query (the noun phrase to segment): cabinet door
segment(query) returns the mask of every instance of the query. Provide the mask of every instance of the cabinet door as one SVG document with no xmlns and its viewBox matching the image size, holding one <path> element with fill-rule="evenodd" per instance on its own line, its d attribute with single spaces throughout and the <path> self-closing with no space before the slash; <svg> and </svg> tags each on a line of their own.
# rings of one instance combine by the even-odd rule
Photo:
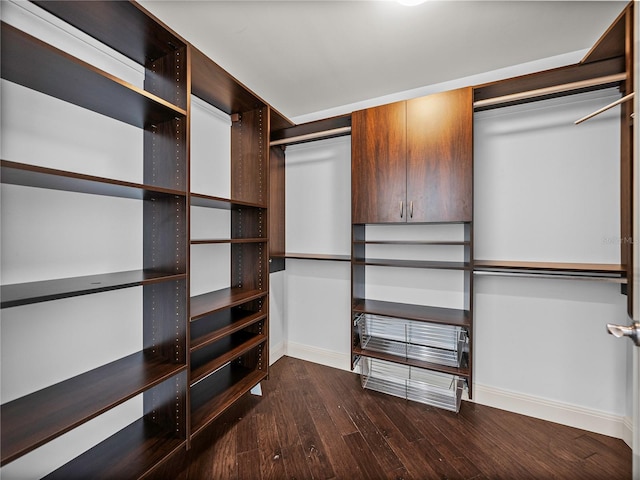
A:
<svg viewBox="0 0 640 480">
<path fill-rule="evenodd" d="M 471 88 L 463 88 L 407 101 L 407 182 L 408 222 L 465 222 L 472 221 L 472 192 L 473 124 L 473 101 Z"/>
<path fill-rule="evenodd" d="M 352 113 L 352 220 L 353 224 L 376 223 L 405 222 L 407 209 L 406 208 L 406 102 L 399 102 Z"/>
</svg>

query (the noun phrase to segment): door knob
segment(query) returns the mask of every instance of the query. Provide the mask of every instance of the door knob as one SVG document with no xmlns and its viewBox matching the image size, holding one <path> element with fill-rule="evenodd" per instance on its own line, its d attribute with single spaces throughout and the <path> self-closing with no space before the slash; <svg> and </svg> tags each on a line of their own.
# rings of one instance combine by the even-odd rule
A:
<svg viewBox="0 0 640 480">
<path fill-rule="evenodd" d="M 636 323 L 626 326 L 611 324 L 607 324 L 608 333 L 613 335 L 618 338 L 624 337 L 628 337 L 634 342 L 636 346 L 640 346 L 640 323 Z"/>
</svg>

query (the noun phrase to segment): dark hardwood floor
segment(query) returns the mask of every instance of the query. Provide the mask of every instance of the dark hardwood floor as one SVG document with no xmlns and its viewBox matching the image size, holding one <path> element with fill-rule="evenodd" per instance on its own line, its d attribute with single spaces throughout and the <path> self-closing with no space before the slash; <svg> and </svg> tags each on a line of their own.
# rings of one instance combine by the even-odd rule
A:
<svg viewBox="0 0 640 480">
<path fill-rule="evenodd" d="M 269 380 L 262 382 L 263 397 L 245 396 L 196 439 L 190 451 L 176 456 L 152 477 L 159 479 L 193 480 L 206 479 L 536 479 L 631 479 L 631 451 L 624 441 L 467 402 L 457 414 L 362 389 L 358 377 L 351 373 L 284 356 L 271 367 Z"/>
</svg>

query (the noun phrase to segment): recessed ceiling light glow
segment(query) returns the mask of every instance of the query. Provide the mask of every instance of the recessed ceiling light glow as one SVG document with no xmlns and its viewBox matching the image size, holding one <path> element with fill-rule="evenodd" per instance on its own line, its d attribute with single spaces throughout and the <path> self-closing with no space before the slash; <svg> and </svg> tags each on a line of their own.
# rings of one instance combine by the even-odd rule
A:
<svg viewBox="0 0 640 480">
<path fill-rule="evenodd" d="M 399 4 L 407 6 L 413 6 L 421 4 L 425 2 L 427 0 L 396 0 Z"/>
</svg>

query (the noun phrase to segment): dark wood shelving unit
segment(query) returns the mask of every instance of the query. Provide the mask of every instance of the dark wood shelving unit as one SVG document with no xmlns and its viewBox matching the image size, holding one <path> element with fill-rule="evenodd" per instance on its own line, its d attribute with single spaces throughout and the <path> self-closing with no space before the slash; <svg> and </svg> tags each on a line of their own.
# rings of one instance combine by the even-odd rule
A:
<svg viewBox="0 0 640 480">
<path fill-rule="evenodd" d="M 456 386 L 459 380 L 466 382 L 470 397 L 472 395 L 473 329 L 473 300 L 472 223 L 463 223 L 463 239 L 445 240 L 380 240 L 367 238 L 367 225 L 354 223 L 352 234 L 352 366 L 359 364 L 363 358 L 373 361 L 381 361 L 450 375 Z M 377 300 L 366 296 L 366 271 L 367 267 L 398 268 L 456 271 L 462 272 L 464 279 L 464 289 L 461 293 L 464 307 L 460 309 Z M 458 358 L 455 366 L 437 361 L 426 354 L 423 359 L 400 355 L 397 350 L 403 346 L 403 340 L 386 338 L 386 334 L 380 330 L 380 318 L 386 325 L 395 324 L 394 331 L 402 324 L 415 322 L 447 329 L 449 335 L 459 335 L 451 332 L 464 331 L 465 342 L 452 341 L 446 347 L 440 346 L 432 347 L 431 333 L 424 332 L 416 345 L 424 350 L 444 348 Z M 386 258 L 378 259 L 366 258 L 367 245 L 386 245 L 396 248 L 404 246 L 453 247 L 464 249 L 464 261 L 400 260 Z M 385 390 L 385 380 L 376 379 L 372 383 L 366 374 L 366 384 L 386 393 L 397 394 L 394 389 Z M 459 409 L 461 390 L 455 389 L 449 408 Z M 363 331 L 371 332 L 366 335 L 376 339 L 376 347 L 365 344 L 361 335 Z M 369 374 L 377 369 L 367 364 L 366 370 Z M 429 404 L 428 396 L 421 400 Z M 365 326 L 359 325 L 364 320 Z"/>
<path fill-rule="evenodd" d="M 191 433 L 192 437 L 196 436 L 230 406 L 254 386 L 267 377 L 267 373 L 251 366 L 247 367 L 240 362 L 234 360 L 221 368 L 215 373 L 204 379 L 191 387 Z"/>
<path fill-rule="evenodd" d="M 1 432 L 2 442 L 2 465 L 6 464 L 129 399 L 186 370 L 186 366 L 169 362 L 167 359 L 144 352 L 138 352 L 90 371 L 2 405 L 0 410 L 3 421 Z"/>
<path fill-rule="evenodd" d="M 197 332 L 193 325 L 191 329 L 191 343 L 190 352 L 195 351 L 256 323 L 266 318 L 265 314 L 261 312 L 253 312 L 245 310 L 240 310 L 226 309 L 221 316 L 222 318 L 222 326 L 220 328 L 212 330 L 205 330 L 204 333 L 195 333 Z"/>
<path fill-rule="evenodd" d="M 25 305 L 138 286 L 142 287 L 141 343 L 139 352 L 107 363 L 2 405 L 2 466 L 134 397 L 141 395 L 144 408 L 140 418 L 51 474 L 50 478 L 141 478 L 172 454 L 187 445 L 188 335 L 188 155 L 187 135 L 189 94 L 187 86 L 187 43 L 133 2 L 65 2 L 49 1 L 33 3 L 145 67 L 144 87 L 140 88 L 96 67 L 5 23 L 1 27 L 2 79 L 140 129 L 143 140 L 143 182 L 138 183 L 21 163 L 18 157 L 0 163 L 2 184 L 130 199 L 142 202 L 142 263 L 137 270 L 42 280 L 2 286 L 2 308 L 20 308 Z"/>
<path fill-rule="evenodd" d="M 134 422 L 120 431 L 45 477 L 48 480 L 66 480 L 76 478 L 108 479 L 121 478 L 141 478 L 154 470 L 173 455 L 185 447 L 185 442 L 177 439 L 174 435 L 143 418 Z"/>
<path fill-rule="evenodd" d="M 192 349 L 191 370 L 191 381 L 192 385 L 198 382 L 232 360 L 261 344 L 265 341 L 267 337 L 261 334 L 251 334 L 243 331 L 233 333 L 226 336 L 219 340 L 214 344 L 199 347 L 195 350 Z M 203 353 L 202 357 L 206 356 L 211 359 L 205 362 L 200 358 L 196 359 L 197 353 Z"/>
<path fill-rule="evenodd" d="M 448 400 L 443 404 L 436 402 L 428 392 L 436 385 L 428 385 L 432 375 L 447 374 L 453 386 L 465 382 L 472 398 L 473 324 L 473 93 L 471 87 L 358 111 L 352 113 L 352 296 L 351 339 L 352 368 L 360 364 L 363 387 L 456 410 L 460 407 L 462 388 L 456 388 L 444 394 Z M 384 301 L 368 297 L 367 272 L 371 268 L 424 269 L 431 276 L 440 275 L 439 271 L 457 271 L 462 273 L 464 286 L 460 293 L 462 309 L 445 308 Z M 382 237 L 368 231 L 368 226 L 407 227 L 411 224 L 433 229 L 441 225 L 462 225 L 464 234 L 449 234 L 441 239 L 417 238 L 403 239 L 400 232 Z M 438 251 L 437 260 L 398 259 L 397 248 L 418 246 Z M 409 394 L 409 385 L 415 373 L 427 382 Z M 463 249 L 462 255 L 450 256 L 448 247 Z"/>
<path fill-rule="evenodd" d="M 143 344 L 140 353 L 108 364 L 3 405 L 2 465 L 138 394 L 143 394 L 144 416 L 51 474 L 50 478 L 141 478 L 178 450 L 189 446 L 192 436 L 268 375 L 269 235 L 278 218 L 270 219 L 270 178 L 277 164 L 269 146 L 270 130 L 292 127 L 293 123 L 133 1 L 37 1 L 33 3 L 145 68 L 144 87 L 135 86 L 3 22 L 2 27 L 2 78 L 25 87 L 144 130 L 143 181 L 138 183 L 19 163 L 21 159 L 1 160 L 2 183 L 143 201 L 143 264 L 141 269 L 2 286 L 2 308 L 13 307 L 142 285 L 143 305 Z M 229 199 L 189 191 L 189 111 L 191 93 L 231 117 L 231 193 Z M 215 244 L 229 245 L 231 252 L 230 287 L 189 298 L 189 248 Z M 191 206 L 231 211 L 229 238 L 189 238 Z M 28 438 L 10 436 L 23 428 Z M 72 410 L 62 415 L 53 415 L 60 407 Z"/>
<path fill-rule="evenodd" d="M 191 238 L 191 248 L 205 245 L 230 244 L 231 270 L 229 287 L 195 296 L 190 299 L 189 352 L 190 415 L 189 442 L 229 406 L 267 376 L 269 360 L 268 340 L 269 324 L 269 275 L 270 237 L 272 230 L 270 185 L 272 156 L 269 146 L 269 134 L 274 125 L 283 128 L 292 123 L 194 47 L 190 45 L 192 93 L 200 99 L 231 117 L 231 159 L 230 198 L 223 198 L 194 192 L 190 193 L 190 206 L 230 211 L 230 238 Z"/>
</svg>

